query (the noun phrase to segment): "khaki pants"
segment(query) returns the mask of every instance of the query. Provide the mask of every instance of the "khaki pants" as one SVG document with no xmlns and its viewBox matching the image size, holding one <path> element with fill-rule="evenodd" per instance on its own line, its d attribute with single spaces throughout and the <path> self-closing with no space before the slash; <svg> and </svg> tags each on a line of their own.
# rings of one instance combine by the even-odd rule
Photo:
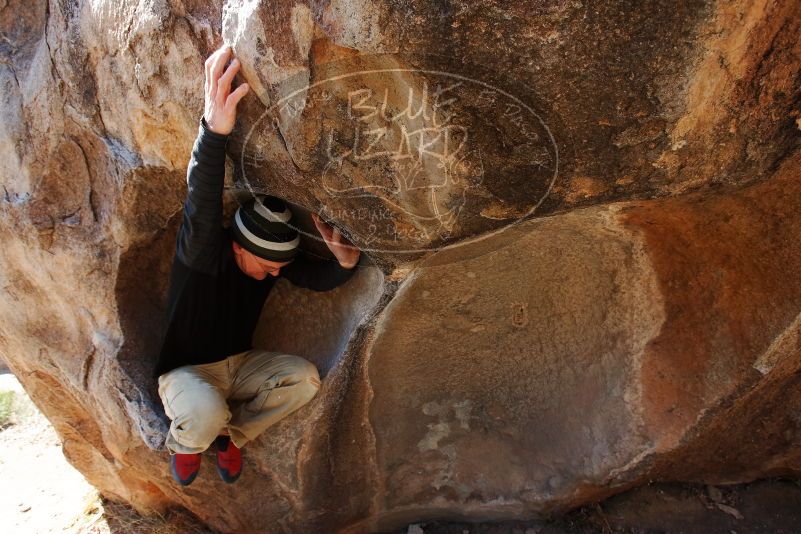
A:
<svg viewBox="0 0 801 534">
<path fill-rule="evenodd" d="M 172 421 L 165 445 L 170 453 L 192 454 L 205 451 L 222 431 L 227 429 L 234 444 L 239 447 L 254 439 L 266 429 L 311 400 L 320 388 L 321 383 L 317 369 L 310 361 L 298 356 L 256 349 L 233 355 L 222 361 L 212 363 L 179 367 L 160 376 L 158 380 L 159 393 L 167 415 Z"/>
</svg>

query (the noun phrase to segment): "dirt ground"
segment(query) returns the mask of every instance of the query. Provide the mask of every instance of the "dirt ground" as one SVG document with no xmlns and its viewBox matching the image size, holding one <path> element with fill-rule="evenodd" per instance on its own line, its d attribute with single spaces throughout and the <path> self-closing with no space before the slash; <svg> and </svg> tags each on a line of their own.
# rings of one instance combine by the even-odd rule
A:
<svg viewBox="0 0 801 534">
<path fill-rule="evenodd" d="M 391 534 L 579 534 L 602 533 L 651 534 L 796 534 L 801 532 L 801 483 L 796 480 L 772 479 L 742 485 L 717 487 L 672 483 L 655 483 L 614 496 L 600 503 L 575 510 L 556 521 L 513 521 L 490 524 L 452 523 L 430 522 L 410 526 Z"/>
<path fill-rule="evenodd" d="M 586 533 L 747 534 L 795 534 L 801 532 L 801 480 L 771 479 L 743 485 L 714 487 L 674 483 L 655 483 L 620 494 L 599 503 L 576 510 L 555 521 L 510 521 L 494 523 L 422 522 L 409 525 L 390 534 L 582 534 Z M 126 506 L 105 501 L 63 457 L 59 441 L 52 427 L 34 406 L 12 374 L 0 366 L 0 399 L 12 397 L 13 410 L 5 422 L 0 419 L 0 505 L 1 531 L 16 534 L 63 532 L 83 534 L 163 534 L 212 533 L 186 512 L 173 512 L 165 516 L 142 517 Z"/>
<path fill-rule="evenodd" d="M 16 378 L 5 368 L 0 367 L 0 399 L 12 399 L 12 412 L 8 420 L 0 422 L 0 532 L 11 534 L 72 533 L 81 534 L 168 534 L 213 533 L 200 524 L 189 514 L 177 512 L 164 516 L 141 517 L 129 507 L 104 501 L 82 475 L 67 462 L 62 453 L 61 444 L 53 428 L 25 394 Z"/>
</svg>

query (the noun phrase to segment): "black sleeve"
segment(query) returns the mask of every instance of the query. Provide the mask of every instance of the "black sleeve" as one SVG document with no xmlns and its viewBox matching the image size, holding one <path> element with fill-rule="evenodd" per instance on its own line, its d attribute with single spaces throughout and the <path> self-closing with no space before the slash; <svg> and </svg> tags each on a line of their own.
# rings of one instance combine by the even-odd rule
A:
<svg viewBox="0 0 801 534">
<path fill-rule="evenodd" d="M 353 276 L 358 264 L 351 269 L 347 269 L 341 266 L 338 261 L 325 259 L 318 261 L 310 260 L 303 253 L 299 253 L 289 265 L 282 268 L 280 272 L 282 276 L 289 280 L 293 285 L 317 291 L 327 291 L 335 288 L 343 284 Z"/>
<path fill-rule="evenodd" d="M 189 268 L 215 275 L 221 254 L 223 209 L 222 202 L 225 168 L 226 145 L 229 136 L 216 133 L 208 129 L 205 119 L 201 118 L 197 137 L 193 149 L 187 171 L 188 194 L 184 203 L 183 218 L 177 237 L 176 258 Z"/>
</svg>

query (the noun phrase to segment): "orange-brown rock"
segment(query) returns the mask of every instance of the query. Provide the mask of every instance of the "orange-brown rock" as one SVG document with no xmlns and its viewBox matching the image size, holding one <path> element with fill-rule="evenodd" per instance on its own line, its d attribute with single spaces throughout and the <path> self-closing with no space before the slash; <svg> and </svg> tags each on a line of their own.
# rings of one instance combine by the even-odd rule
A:
<svg viewBox="0 0 801 534">
<path fill-rule="evenodd" d="M 179 0 L 145 2 L 7 1 L 0 4 L 0 126 L 0 259 L 0 354 L 59 432 L 67 458 L 107 496 L 149 510 L 181 505 L 222 532 L 358 532 L 391 529 L 418 520 L 521 518 L 560 512 L 656 479 L 730 483 L 801 472 L 801 84 L 801 15 L 796 2 L 756 0 L 669 2 L 506 2 Z M 319 210 L 365 251 L 359 274 L 331 293 L 315 294 L 280 282 L 268 300 L 254 341 L 259 346 L 306 356 L 320 368 L 324 387 L 311 402 L 273 427 L 246 450 L 247 470 L 238 485 L 222 487 L 210 467 L 186 490 L 171 482 L 163 444 L 166 422 L 151 375 L 160 341 L 165 292 L 186 185 L 186 165 L 202 111 L 204 59 L 224 41 L 234 46 L 253 91 L 241 102 L 238 126 L 229 143 L 227 211 L 253 190 L 281 195 L 296 206 L 308 249 L 324 254 L 306 212 Z"/>
</svg>

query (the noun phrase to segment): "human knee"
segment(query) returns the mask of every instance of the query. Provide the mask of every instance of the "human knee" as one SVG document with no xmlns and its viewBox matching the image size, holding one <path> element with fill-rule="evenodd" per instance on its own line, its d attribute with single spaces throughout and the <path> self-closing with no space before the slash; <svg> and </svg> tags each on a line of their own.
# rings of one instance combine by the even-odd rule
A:
<svg viewBox="0 0 801 534">
<path fill-rule="evenodd" d="M 310 362 L 306 362 L 309 364 L 302 369 L 301 369 L 298 376 L 300 382 L 304 384 L 308 399 L 309 400 L 315 396 L 321 387 L 321 382 L 317 368 Z"/>
<path fill-rule="evenodd" d="M 194 391 L 185 391 L 188 402 L 184 403 L 185 408 L 179 413 L 175 413 L 174 425 L 176 438 L 181 444 L 192 447 L 207 447 L 219 434 L 229 421 L 231 416 L 228 406 L 224 398 L 217 392 L 211 389 L 201 389 Z"/>
<path fill-rule="evenodd" d="M 317 386 L 318 390 L 321 383 L 317 367 L 311 362 L 304 358 L 298 357 L 294 373 L 294 379 L 299 382 L 304 381 Z"/>
<path fill-rule="evenodd" d="M 321 382 L 317 368 L 313 363 L 301 357 L 296 357 L 293 363 L 292 371 L 286 378 L 285 384 L 292 384 L 304 397 L 304 402 L 306 402 L 316 395 L 321 386 Z"/>
</svg>

